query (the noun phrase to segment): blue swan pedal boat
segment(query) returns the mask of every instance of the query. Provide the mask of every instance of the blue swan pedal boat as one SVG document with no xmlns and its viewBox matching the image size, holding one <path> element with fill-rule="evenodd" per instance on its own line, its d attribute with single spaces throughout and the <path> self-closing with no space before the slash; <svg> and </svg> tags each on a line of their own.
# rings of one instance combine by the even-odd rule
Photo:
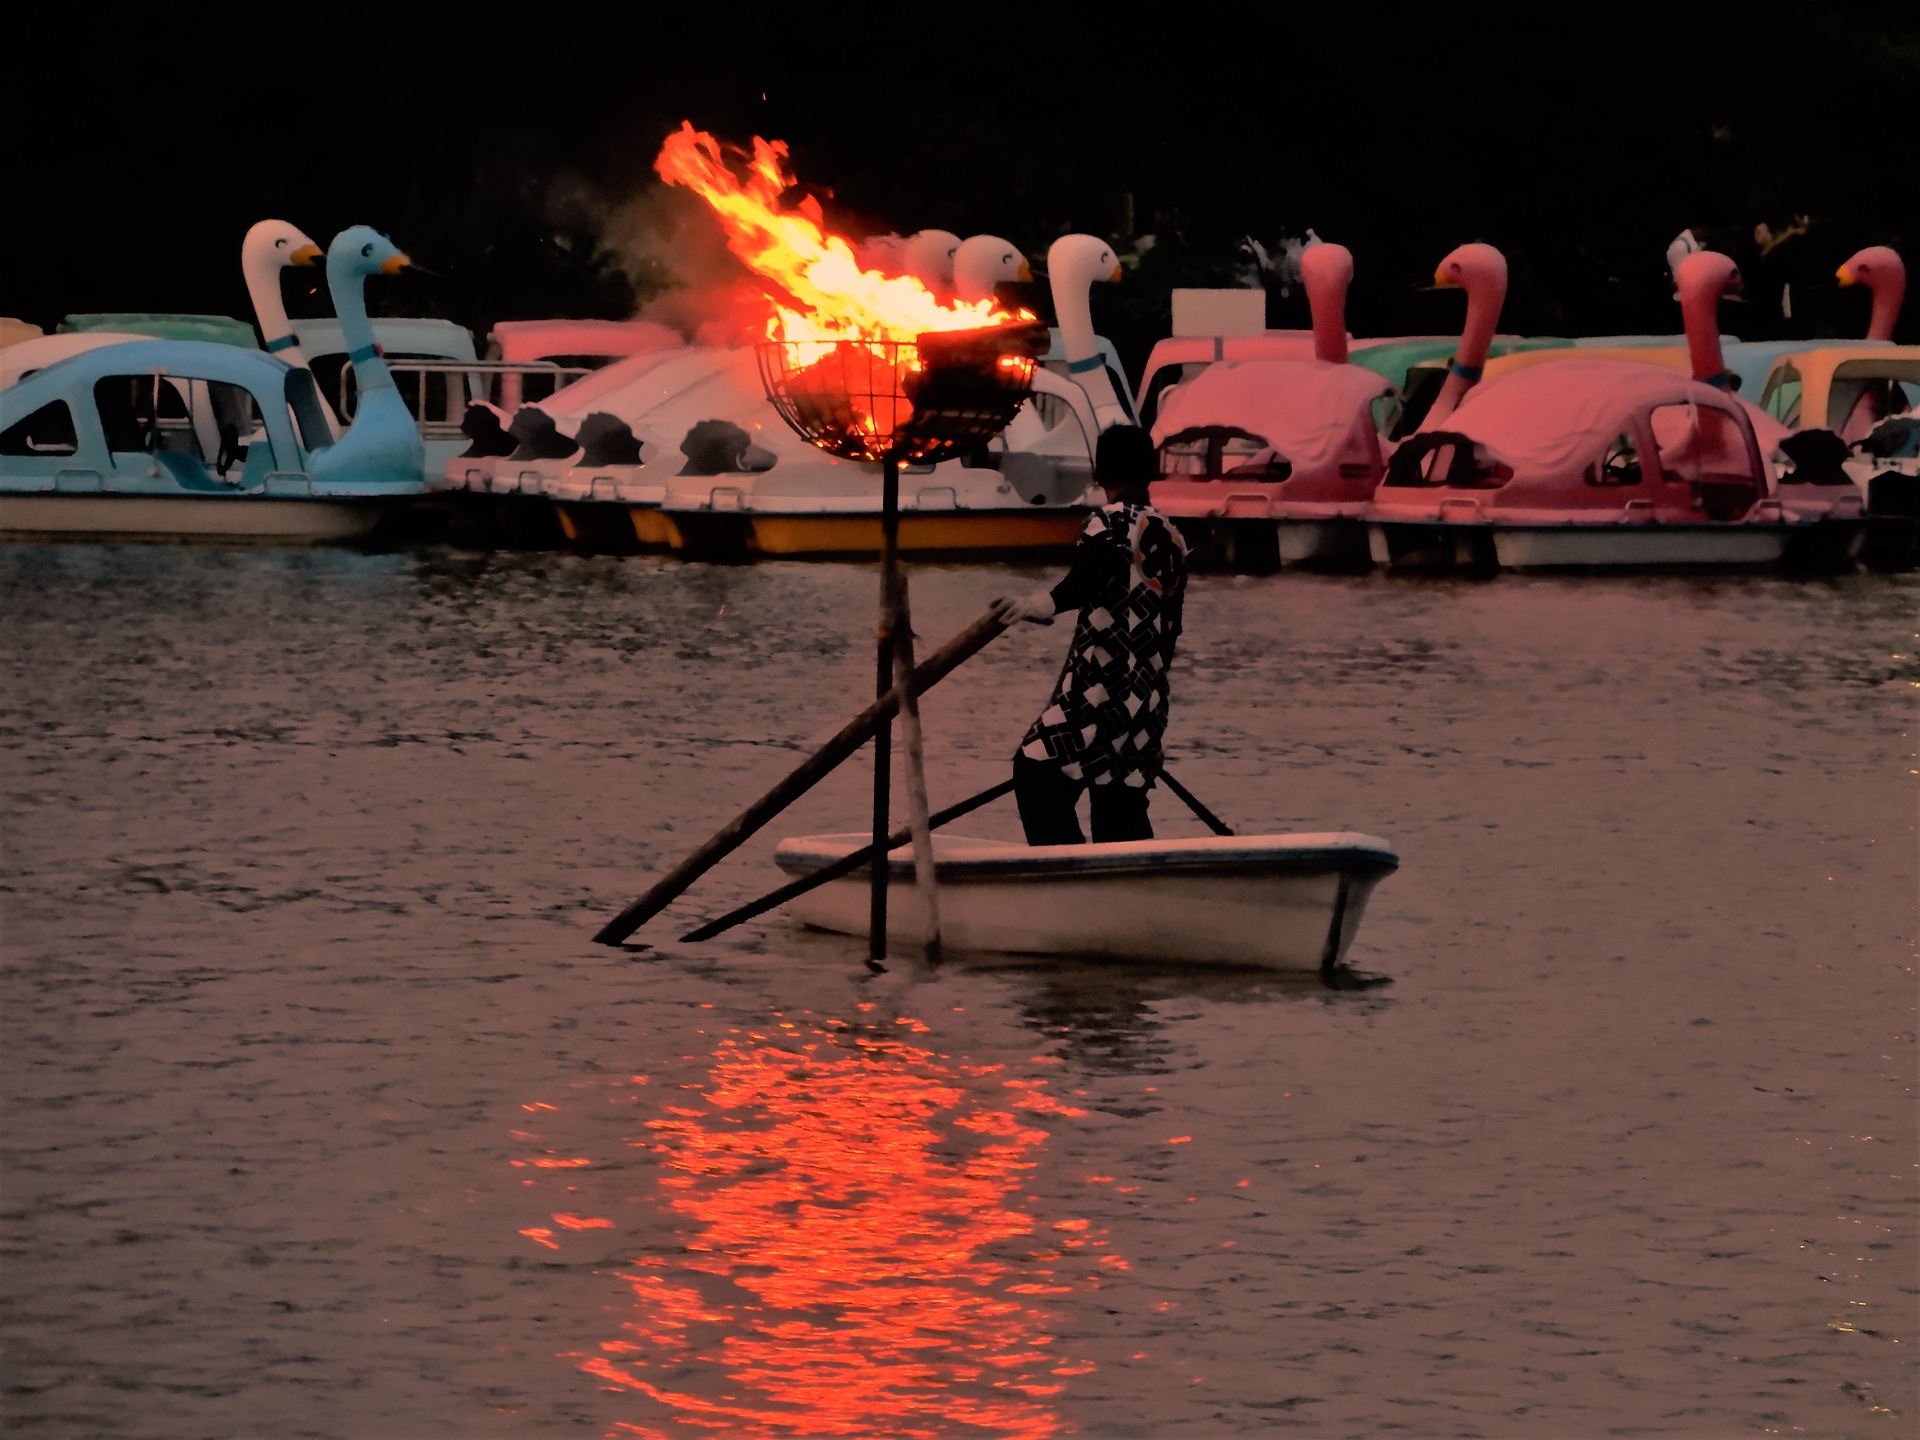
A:
<svg viewBox="0 0 1920 1440">
<path fill-rule="evenodd" d="M 196 539 L 282 543 L 344 542 L 362 538 L 422 487 L 417 479 L 313 475 L 314 458 L 331 448 L 332 438 L 311 373 L 264 354 L 214 342 L 128 341 L 84 352 L 33 374 L 0 394 L 0 535 L 15 539 Z"/>
<path fill-rule="evenodd" d="M 337 235 L 327 254 L 327 279 L 347 337 L 362 399 L 352 427 L 335 442 L 310 371 L 266 354 L 219 343 L 173 340 L 126 341 L 86 351 L 49 365 L 0 393 L 0 535 L 8 538 L 256 541 L 274 543 L 346 542 L 367 537 L 388 515 L 424 491 L 424 445 L 379 353 L 361 294 L 367 276 L 394 273 L 410 262 L 390 241 L 364 226 L 354 226 Z"/>
</svg>

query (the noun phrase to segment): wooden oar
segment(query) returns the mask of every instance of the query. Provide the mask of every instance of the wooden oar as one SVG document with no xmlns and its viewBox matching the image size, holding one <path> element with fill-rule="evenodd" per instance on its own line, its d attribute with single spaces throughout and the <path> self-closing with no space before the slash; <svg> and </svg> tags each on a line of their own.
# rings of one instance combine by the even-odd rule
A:
<svg viewBox="0 0 1920 1440">
<path fill-rule="evenodd" d="M 1159 778 L 1218 836 L 1231 836 L 1235 833 L 1167 771 L 1163 768 Z"/>
<path fill-rule="evenodd" d="M 688 942 L 704 941 L 779 906 L 789 900 L 854 871 L 871 860 L 875 848 L 869 843 L 813 873 L 795 880 L 684 935 L 681 940 Z M 999 798 L 1013 790 L 1014 782 L 1008 779 L 929 817 L 928 829 L 936 829 Z M 891 831 L 887 841 L 889 850 L 905 844 L 912 838 L 911 826 Z"/>
<path fill-rule="evenodd" d="M 617 945 L 686 890 L 699 877 L 745 841 L 853 753 L 897 712 L 901 692 L 897 687 L 877 699 L 789 775 L 690 854 L 603 927 L 593 938 L 600 944 Z M 989 610 L 912 672 L 912 691 L 925 693 L 1007 628 Z"/>
</svg>

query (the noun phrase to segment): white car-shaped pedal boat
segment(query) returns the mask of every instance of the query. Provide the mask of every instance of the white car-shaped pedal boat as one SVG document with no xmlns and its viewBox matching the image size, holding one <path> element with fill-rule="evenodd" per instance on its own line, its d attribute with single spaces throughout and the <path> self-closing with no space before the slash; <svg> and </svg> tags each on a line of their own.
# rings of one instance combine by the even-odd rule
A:
<svg viewBox="0 0 1920 1440">
<path fill-rule="evenodd" d="M 1398 867 L 1398 854 L 1382 840 L 1363 834 L 1340 832 L 1117 842 L 1046 847 L 945 835 L 934 836 L 942 944 L 952 949 L 1321 971 L 1339 964 L 1351 944 L 1375 884 Z M 870 876 L 864 867 L 793 898 L 789 907 L 801 924 L 862 937 L 868 934 Z M 889 856 L 889 938 L 904 944 L 925 943 L 925 907 L 917 899 L 911 846 L 902 846 Z M 867 844 L 866 835 L 836 834 L 786 838 L 775 851 L 775 864 L 795 878 L 814 873 Z"/>
</svg>

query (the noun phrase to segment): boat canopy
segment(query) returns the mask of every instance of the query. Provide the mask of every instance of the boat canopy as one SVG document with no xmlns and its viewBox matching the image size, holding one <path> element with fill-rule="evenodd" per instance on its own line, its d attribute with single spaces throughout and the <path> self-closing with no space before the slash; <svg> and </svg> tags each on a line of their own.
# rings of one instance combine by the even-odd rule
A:
<svg viewBox="0 0 1920 1440">
<path fill-rule="evenodd" d="M 0 316 L 0 349 L 4 349 L 44 335 L 43 329 L 38 325 L 12 317 Z"/>
<path fill-rule="evenodd" d="M 1758 403 L 1776 361 L 1781 357 L 1823 347 L 1820 342 L 1803 339 L 1799 340 L 1744 342 L 1723 335 L 1723 358 L 1728 371 L 1738 379 L 1738 394 Z M 1846 346 L 1882 348 L 1892 345 L 1890 341 L 1845 341 Z M 1678 343 L 1685 346 L 1682 338 Z"/>
<path fill-rule="evenodd" d="M 0 351 L 0 390 L 9 387 L 29 375 L 76 354 L 125 341 L 149 339 L 153 337 L 117 332 L 83 332 L 58 334 L 28 340 Z"/>
<path fill-rule="evenodd" d="M 1776 359 L 1760 396 L 1760 407 L 1770 416 L 1786 424 L 1826 428 L 1842 432 L 1870 391 L 1877 387 L 1883 394 L 1876 414 L 1862 418 L 1862 423 L 1876 422 L 1887 414 L 1913 409 L 1920 400 L 1920 347 L 1853 344 L 1847 346 L 1799 350 Z"/>
<path fill-rule="evenodd" d="M 1418 366 L 1449 360 L 1458 348 L 1458 337 L 1397 340 L 1380 344 L 1361 342 L 1351 350 L 1351 363 L 1370 369 L 1383 376 L 1399 391 L 1406 392 L 1411 371 Z M 1498 357 L 1526 350 L 1563 348 L 1571 342 L 1557 337 L 1496 336 L 1489 349 L 1489 356 Z"/>
<path fill-rule="evenodd" d="M 1529 368 L 1571 362 L 1614 361 L 1661 366 L 1690 372 L 1692 362 L 1684 341 L 1678 346 L 1612 346 L 1576 347 L 1572 346 L 1536 347 L 1490 358 L 1484 370 L 1484 379 L 1488 381 Z"/>
<path fill-rule="evenodd" d="M 1371 369 L 1351 364 L 1336 364 L 1310 359 L 1224 361 L 1210 365 L 1199 375 L 1167 393 L 1151 430 L 1156 446 L 1185 431 L 1226 427 L 1255 435 L 1292 465 L 1296 475 L 1334 463 L 1356 431 L 1357 418 L 1364 415 L 1371 430 L 1371 401 L 1392 391 L 1391 383 Z"/>
<path fill-rule="evenodd" d="M 376 340 L 388 357 L 410 356 L 449 360 L 478 359 L 470 332 L 453 322 L 437 318 L 373 318 L 372 323 Z M 338 318 L 329 317 L 296 321 L 294 327 L 301 349 L 310 362 L 325 356 L 345 355 L 348 350 Z"/>
<path fill-rule="evenodd" d="M 635 319 L 628 321 L 547 319 L 497 322 L 489 335 L 490 349 L 498 351 L 496 358 L 510 363 L 565 357 L 623 357 L 658 350 L 680 348 L 686 343 L 677 331 L 656 322 Z"/>
<path fill-rule="evenodd" d="M 211 315 L 150 312 L 100 312 L 68 314 L 59 327 L 59 333 L 82 333 L 92 331 L 124 332 L 158 339 L 217 343 L 245 349 L 260 349 L 259 342 L 251 325 L 230 317 Z"/>
<path fill-rule="evenodd" d="M 263 353 L 217 343 L 142 339 L 90 349 L 48 366 L 0 393 L 0 479 L 42 489 L 57 471 L 93 477 L 94 483 L 125 470 L 115 456 L 133 454 L 157 476 L 171 477 L 159 492 L 230 494 L 262 485 L 270 473 L 303 471 L 308 456 L 331 441 L 309 373 Z"/>
<path fill-rule="evenodd" d="M 1558 475 L 1579 469 L 1603 454 L 1637 414 L 1662 405 L 1691 404 L 1750 417 L 1752 412 L 1729 394 L 1667 366 L 1610 360 L 1571 360 L 1524 369 L 1475 388 L 1447 420 L 1445 430 L 1466 436 L 1519 476 Z M 1771 447 L 1762 437 L 1762 454 Z"/>
</svg>

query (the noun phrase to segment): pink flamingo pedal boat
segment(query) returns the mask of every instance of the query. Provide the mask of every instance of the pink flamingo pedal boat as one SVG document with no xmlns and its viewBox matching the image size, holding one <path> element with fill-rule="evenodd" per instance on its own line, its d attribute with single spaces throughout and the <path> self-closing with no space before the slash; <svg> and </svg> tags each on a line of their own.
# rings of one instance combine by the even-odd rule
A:
<svg viewBox="0 0 1920 1440">
<path fill-rule="evenodd" d="M 1160 455 L 1161 478 L 1150 487 L 1154 506 L 1177 522 L 1199 558 L 1289 564 L 1367 560 L 1364 513 L 1385 469 L 1380 435 L 1398 408 L 1393 384 L 1377 372 L 1351 364 L 1343 310 L 1354 263 L 1346 247 L 1323 243 L 1305 250 L 1300 264 L 1314 319 L 1311 355 L 1222 358 L 1163 392 L 1150 427 Z"/>
<path fill-rule="evenodd" d="M 1771 486 L 1749 408 L 1731 394 L 1666 366 L 1571 360 L 1522 370 L 1475 389 L 1438 427 L 1418 433 L 1400 446 L 1367 513 L 1372 556 L 1380 564 L 1490 565 L 1512 568 L 1704 566 L 1762 566 L 1857 548 L 1864 517 L 1853 494 L 1809 508 L 1790 504 L 1797 486 Z"/>
</svg>

